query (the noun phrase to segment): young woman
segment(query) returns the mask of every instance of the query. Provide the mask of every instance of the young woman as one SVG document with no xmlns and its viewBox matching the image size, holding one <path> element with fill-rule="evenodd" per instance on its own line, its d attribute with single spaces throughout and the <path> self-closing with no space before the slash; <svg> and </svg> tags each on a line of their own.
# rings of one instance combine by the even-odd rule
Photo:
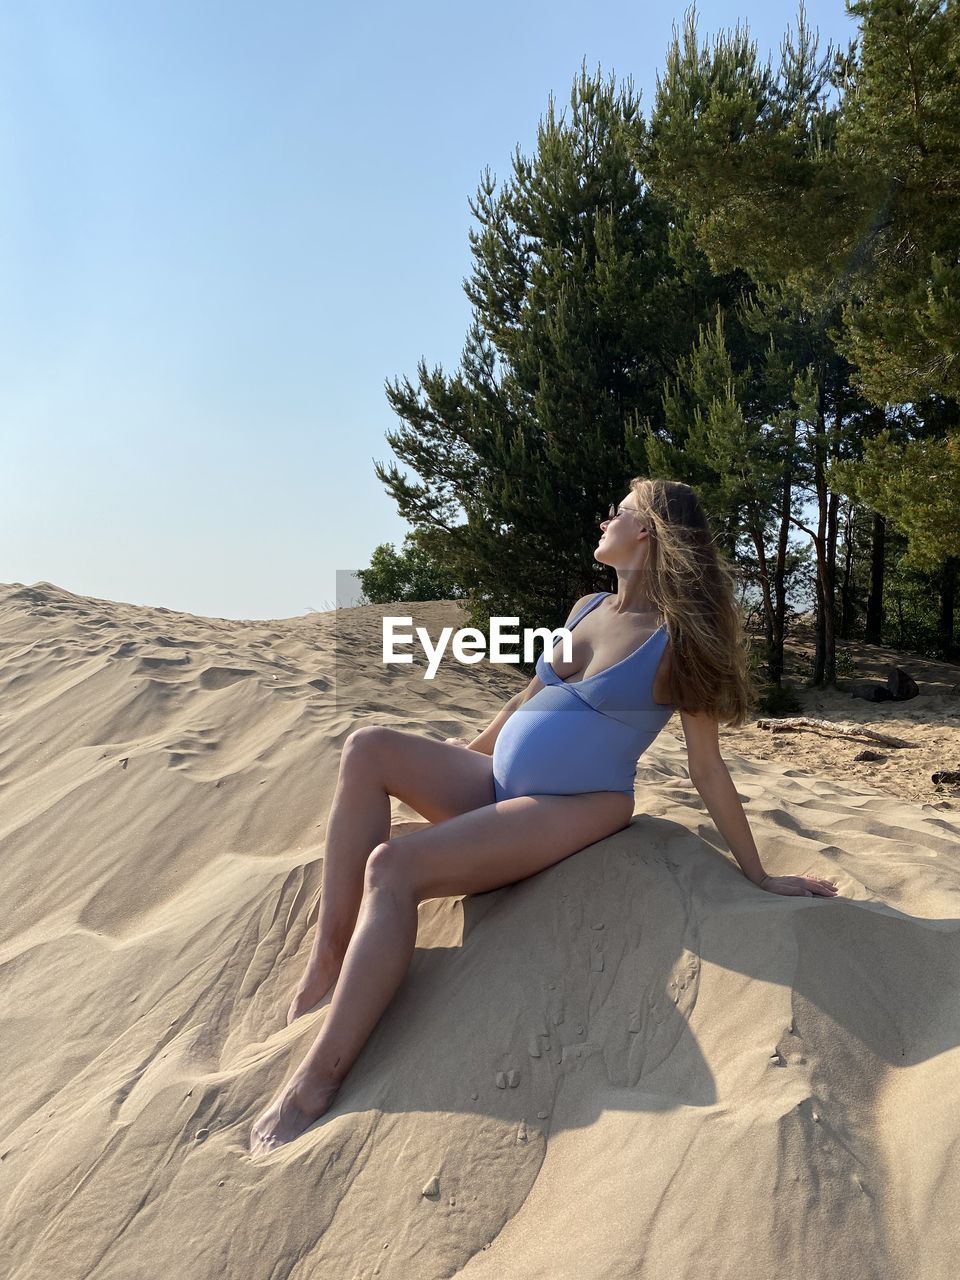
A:
<svg viewBox="0 0 960 1280">
<path fill-rule="evenodd" d="M 480 893 L 524 879 L 630 825 L 634 807 L 633 782 L 637 759 L 676 709 L 680 714 L 692 780 L 745 875 L 761 889 L 780 895 L 835 896 L 833 881 L 764 872 L 737 793 L 718 748 L 718 723 L 739 726 L 747 719 L 751 689 L 747 652 L 729 570 L 717 555 L 705 514 L 693 489 L 683 483 L 636 478 L 619 506 L 612 506 L 593 557 L 617 572 L 617 593 L 598 592 L 576 602 L 565 625 L 574 630 L 570 662 L 538 660 L 536 676 L 468 747 L 379 726 L 361 727 L 346 738 L 326 836 L 318 926 L 310 959 L 288 1012 L 288 1023 L 312 1007 L 337 983 L 321 1032 L 290 1080 L 253 1126 L 249 1145 L 254 1156 L 294 1138 L 324 1113 L 408 970 L 416 940 L 419 902 L 429 898 Z M 433 825 L 390 840 L 390 796 L 410 805 Z"/>
</svg>

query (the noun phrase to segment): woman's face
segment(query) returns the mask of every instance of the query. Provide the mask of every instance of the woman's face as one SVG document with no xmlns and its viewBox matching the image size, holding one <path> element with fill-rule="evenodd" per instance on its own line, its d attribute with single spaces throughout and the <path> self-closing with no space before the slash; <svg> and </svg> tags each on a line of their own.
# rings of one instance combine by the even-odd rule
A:
<svg viewBox="0 0 960 1280">
<path fill-rule="evenodd" d="M 617 506 L 617 514 L 600 522 L 601 536 L 594 553 L 594 558 L 613 567 L 637 567 L 638 554 L 644 556 L 648 537 L 644 526 L 640 523 L 635 495 L 631 492 L 621 499 Z"/>
</svg>

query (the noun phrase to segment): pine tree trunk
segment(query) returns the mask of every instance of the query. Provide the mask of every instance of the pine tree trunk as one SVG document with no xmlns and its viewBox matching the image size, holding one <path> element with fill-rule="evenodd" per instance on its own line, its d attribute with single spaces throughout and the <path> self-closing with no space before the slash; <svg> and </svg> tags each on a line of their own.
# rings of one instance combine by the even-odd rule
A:
<svg viewBox="0 0 960 1280">
<path fill-rule="evenodd" d="M 821 687 L 835 683 L 835 633 L 834 560 L 835 556 L 838 494 L 828 492 L 824 459 L 826 448 L 826 426 L 822 406 L 822 389 L 821 404 L 817 414 L 815 453 L 815 480 L 818 502 L 818 524 L 815 545 L 817 564 L 817 596 L 818 602 L 815 652 L 813 670 L 813 685 Z"/>
<path fill-rule="evenodd" d="M 776 686 L 780 686 L 783 672 L 785 627 L 786 621 L 786 563 L 792 492 L 792 476 L 788 470 L 784 483 L 774 582 L 775 603 L 773 633 L 768 664 L 769 678 Z M 794 421 L 794 437 L 797 429 Z"/>
<path fill-rule="evenodd" d="M 951 555 L 944 565 L 941 581 L 940 608 L 940 651 L 944 660 L 953 661 L 956 655 L 956 646 L 954 640 L 954 612 L 958 574 L 959 558 Z"/>
<path fill-rule="evenodd" d="M 827 685 L 834 685 L 836 681 L 836 554 L 839 508 L 839 494 L 831 491 L 828 501 L 824 592 L 826 600 L 824 623 L 825 660 L 823 683 Z"/>
<path fill-rule="evenodd" d="M 871 580 L 866 612 L 864 640 L 868 643 L 878 645 L 882 643 L 883 599 L 885 563 L 885 517 L 874 511 L 873 518 L 871 561 Z"/>
<path fill-rule="evenodd" d="M 762 531 L 753 528 L 749 531 L 757 554 L 759 575 L 762 599 L 764 631 L 768 670 L 770 665 L 769 658 L 773 640 L 774 624 L 774 607 L 771 593 L 769 569 Z"/>
<path fill-rule="evenodd" d="M 853 559 L 854 505 L 848 501 L 846 508 L 844 533 L 845 555 L 840 595 L 841 603 L 841 618 L 839 628 L 839 634 L 842 639 L 849 640 L 853 621 L 852 563 Z"/>
</svg>

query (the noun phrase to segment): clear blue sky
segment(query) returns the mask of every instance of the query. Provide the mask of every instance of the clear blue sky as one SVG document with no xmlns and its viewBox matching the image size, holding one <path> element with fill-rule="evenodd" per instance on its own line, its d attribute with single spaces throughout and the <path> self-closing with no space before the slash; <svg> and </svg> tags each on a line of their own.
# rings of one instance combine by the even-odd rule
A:
<svg viewBox="0 0 960 1280">
<path fill-rule="evenodd" d="M 471 311 L 461 284 L 471 271 L 469 202 L 487 165 L 502 185 L 516 144 L 530 157 L 551 90 L 559 113 L 585 56 L 588 73 L 632 81 L 647 116 L 679 5 L 567 0 L 375 3 L 124 2 L 21 0 L 0 9 L 0 582 L 53 582 L 81 594 L 231 618 L 280 618 L 334 605 L 336 571 L 364 567 L 378 542 L 401 543 L 406 527 L 373 471 L 373 460 L 393 458 L 384 434 L 397 423 L 384 394 L 384 381 L 405 375 L 415 384 L 418 359 L 452 374 L 459 363 Z M 770 0 L 704 0 L 697 11 L 704 36 L 744 21 L 765 57 L 797 21 L 794 4 Z M 840 0 L 812 1 L 805 12 L 822 37 L 845 45 L 857 33 Z"/>
</svg>

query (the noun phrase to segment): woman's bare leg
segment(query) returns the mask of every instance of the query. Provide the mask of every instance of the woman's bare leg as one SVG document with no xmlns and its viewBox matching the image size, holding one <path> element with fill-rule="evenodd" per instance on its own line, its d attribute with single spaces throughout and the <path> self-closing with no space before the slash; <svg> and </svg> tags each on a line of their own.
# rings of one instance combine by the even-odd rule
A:
<svg viewBox="0 0 960 1280">
<path fill-rule="evenodd" d="M 318 921 L 311 956 L 286 1015 L 288 1023 L 317 1004 L 335 983 L 356 924 L 363 894 L 365 866 L 371 851 L 389 837 L 392 794 L 434 823 L 493 802 L 492 757 L 468 749 L 382 726 L 368 726 L 349 734 L 341 754 L 338 782 L 327 825 Z"/>
<path fill-rule="evenodd" d="M 318 919 L 310 957 L 287 1012 L 288 1024 L 322 999 L 337 978 L 359 911 L 366 860 L 374 847 L 388 837 L 390 826 L 390 802 L 388 794 L 378 783 L 372 755 L 358 731 L 347 738 L 341 755 L 337 785 L 327 824 Z"/>
<path fill-rule="evenodd" d="M 254 1156 L 292 1139 L 328 1109 L 340 1085 L 397 990 L 409 966 L 416 940 L 419 902 L 428 898 L 482 892 L 526 878 L 630 824 L 634 801 L 618 791 L 572 795 L 523 796 L 505 800 L 417 832 L 402 835 L 378 846 L 367 864 L 361 915 L 343 963 L 343 972 L 325 1022 L 312 1047 L 271 1106 L 254 1122 L 249 1147 Z"/>
</svg>

